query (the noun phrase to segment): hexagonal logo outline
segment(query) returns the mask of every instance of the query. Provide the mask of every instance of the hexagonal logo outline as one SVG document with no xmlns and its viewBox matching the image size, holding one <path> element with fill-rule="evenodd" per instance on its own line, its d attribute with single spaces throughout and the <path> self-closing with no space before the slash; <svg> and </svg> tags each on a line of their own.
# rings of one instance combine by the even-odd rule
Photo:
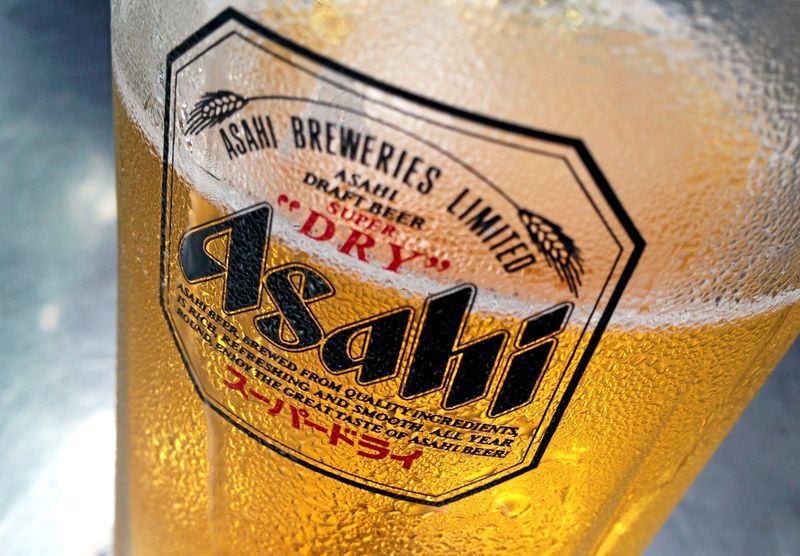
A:
<svg viewBox="0 0 800 556">
<path fill-rule="evenodd" d="M 526 127 L 463 110 L 415 94 L 383 82 L 333 61 L 287 39 L 229 7 L 214 18 L 175 48 L 168 54 L 165 78 L 165 102 L 162 183 L 161 268 L 160 302 L 164 316 L 190 379 L 202 401 L 236 428 L 262 445 L 314 471 L 355 487 L 394 498 L 434 506 L 441 506 L 489 488 L 532 470 L 538 466 L 627 284 L 645 248 L 645 242 L 619 201 L 588 149 L 580 139 Z M 588 173 L 595 187 L 632 245 L 624 266 L 560 399 L 554 400 L 557 405 L 532 458 L 528 461 L 534 434 L 522 460 L 493 474 L 477 486 L 469 488 L 470 482 L 440 494 L 407 495 L 397 492 L 400 488 L 387 485 L 377 486 L 343 476 L 342 472 L 336 472 L 293 455 L 280 447 L 265 433 L 260 436 L 219 408 L 201 388 L 171 318 L 166 302 L 168 230 L 169 225 L 168 200 L 170 189 L 170 157 L 174 151 L 172 147 L 175 109 L 172 87 L 174 67 L 181 57 L 229 22 L 236 23 L 248 31 L 328 70 L 411 103 L 473 124 L 549 143 L 567 149 L 575 155 Z M 620 250 L 595 304 L 602 299 L 617 265 L 625 253 L 625 249 L 614 234 L 593 202 L 583 182 L 567 157 L 554 153 L 546 153 L 563 161 L 616 242 Z M 578 350 L 579 341 L 570 356 L 570 362 Z M 543 414 L 541 425 L 549 408 L 549 404 Z M 587 322 L 591 321 L 594 309 Z"/>
</svg>

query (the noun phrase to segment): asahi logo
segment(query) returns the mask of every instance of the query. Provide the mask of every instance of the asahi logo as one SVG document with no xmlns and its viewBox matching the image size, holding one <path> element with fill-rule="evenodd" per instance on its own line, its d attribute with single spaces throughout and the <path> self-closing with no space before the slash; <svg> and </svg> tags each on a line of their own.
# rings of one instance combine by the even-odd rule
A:
<svg viewBox="0 0 800 556">
<path fill-rule="evenodd" d="M 270 206 L 263 203 L 187 232 L 182 239 L 180 253 L 181 268 L 187 281 L 193 284 L 214 279 L 223 281 L 223 310 L 227 314 L 259 310 L 263 291 L 267 293 L 276 310 L 255 315 L 254 322 L 263 339 L 280 349 L 293 352 L 317 349 L 324 368 L 331 374 L 354 373 L 359 384 L 368 385 L 391 379 L 402 373 L 401 397 L 408 400 L 443 389 L 441 408 L 454 409 L 488 396 L 493 376 L 500 378 L 487 416 L 495 417 L 527 404 L 558 343 L 558 336 L 564 329 L 572 308 L 571 303 L 561 303 L 524 320 L 516 331 L 500 330 L 467 343 L 461 338 L 477 292 L 475 285 L 463 284 L 428 297 L 418 317 L 412 306 L 401 307 L 329 330 L 316 318 L 314 306 L 320 303 L 337 303 L 336 292 L 330 280 L 311 266 L 290 263 L 273 269 L 265 269 L 272 211 Z M 216 261 L 204 248 L 211 238 L 226 240 L 225 261 Z"/>
<path fill-rule="evenodd" d="M 161 305 L 187 374 L 177 374 L 165 364 L 162 377 L 179 391 L 191 382 L 202 402 L 250 439 L 240 445 L 248 461 L 282 457 L 351 486 L 418 503 L 442 505 L 535 469 L 562 419 L 581 420 L 582 414 L 567 409 L 645 245 L 582 140 L 497 120 L 417 96 L 308 51 L 233 10 L 227 10 L 170 53 L 166 73 L 161 290 Z"/>
</svg>

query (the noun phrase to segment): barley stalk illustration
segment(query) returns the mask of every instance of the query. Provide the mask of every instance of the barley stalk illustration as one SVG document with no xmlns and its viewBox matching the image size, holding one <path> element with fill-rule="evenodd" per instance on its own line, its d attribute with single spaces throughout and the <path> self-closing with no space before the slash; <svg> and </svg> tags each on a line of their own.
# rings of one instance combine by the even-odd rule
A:
<svg viewBox="0 0 800 556">
<path fill-rule="evenodd" d="M 550 267 L 554 269 L 561 281 L 566 283 L 570 291 L 577 297 L 579 288 L 582 284 L 581 277 L 584 271 L 582 259 L 578 248 L 570 237 L 564 233 L 558 225 L 542 216 L 522 207 L 518 207 L 518 214 L 532 241 Z"/>
<path fill-rule="evenodd" d="M 253 99 L 247 98 L 228 90 L 219 90 L 204 93 L 201 98 L 194 106 L 187 121 L 185 133 L 189 135 L 198 133 L 212 126 L 219 124 L 240 110 Z"/>
<path fill-rule="evenodd" d="M 561 282 L 566 284 L 570 291 L 577 297 L 584 269 L 580 251 L 571 238 L 557 224 L 538 214 L 521 206 L 496 184 L 486 181 L 487 184 L 516 208 L 520 219 L 529 235 L 530 239 L 549 266 L 554 269 Z M 194 106 L 186 123 L 185 135 L 195 134 L 223 122 L 238 112 L 252 101 L 271 98 L 267 96 L 259 96 L 245 97 L 228 90 L 218 90 L 204 93 Z"/>
</svg>

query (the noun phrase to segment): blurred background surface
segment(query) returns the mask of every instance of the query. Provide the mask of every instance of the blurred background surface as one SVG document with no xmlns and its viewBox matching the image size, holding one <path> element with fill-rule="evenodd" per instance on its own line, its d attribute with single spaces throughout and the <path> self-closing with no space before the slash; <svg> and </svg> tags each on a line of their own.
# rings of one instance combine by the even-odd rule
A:
<svg viewBox="0 0 800 556">
<path fill-rule="evenodd" d="M 0 175 L 3 204 L 0 208 L 0 330 L 4 352 L 0 365 L 0 551 L 1 555 L 109 555 L 113 522 L 116 244 L 108 1 L 85 0 L 8 0 L 0 2 Z M 680 554 L 800 555 L 800 342 L 796 342 L 652 543 L 649 556 Z"/>
</svg>

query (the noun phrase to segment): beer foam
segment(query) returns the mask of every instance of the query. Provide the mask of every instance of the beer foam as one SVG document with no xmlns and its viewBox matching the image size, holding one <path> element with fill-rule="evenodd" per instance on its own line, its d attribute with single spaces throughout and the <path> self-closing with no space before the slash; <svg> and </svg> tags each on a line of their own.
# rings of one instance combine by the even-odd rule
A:
<svg viewBox="0 0 800 556">
<path fill-rule="evenodd" d="M 130 3 L 112 0 L 112 27 L 114 39 L 112 43 L 112 60 L 114 81 L 129 117 L 137 124 L 157 153 L 161 154 L 163 146 L 163 127 L 165 75 L 164 66 L 169 51 L 225 8 L 231 6 L 258 21 L 261 2 L 250 0 L 224 2 L 220 0 L 189 0 L 180 3 L 164 2 Z M 519 12 L 530 20 L 545 21 L 552 20 L 568 22 L 576 28 L 598 27 L 624 30 L 654 37 L 669 38 L 689 38 L 692 34 L 690 21 L 680 4 L 653 0 L 573 0 L 565 2 L 533 6 L 522 3 L 518 6 L 507 6 L 502 9 Z M 296 23 L 307 25 L 309 5 L 301 1 L 294 5 L 288 1 L 281 13 L 283 20 L 268 22 L 277 32 Z M 470 101 L 468 92 L 461 90 L 458 101 L 468 108 Z M 157 33 L 148 22 L 172 22 Z M 452 26 L 458 26 L 458 13 L 453 13 Z M 441 25 L 436 21 L 435 26 L 441 31 Z M 382 8 L 374 5 L 373 11 Z"/>
<path fill-rule="evenodd" d="M 647 0 L 605 0 L 600 2 L 566 2 L 541 8 L 525 7 L 532 19 L 553 20 L 565 23 L 558 32 L 569 32 L 571 23 L 582 29 L 593 27 L 629 31 L 655 41 L 655 48 L 676 64 L 696 59 L 706 64 L 733 56 L 729 52 L 741 49 L 731 38 L 721 45 L 712 31 L 698 30 L 681 5 Z M 681 295 L 693 287 L 679 269 L 663 268 L 657 294 L 652 286 L 637 288 L 637 273 L 623 296 L 611 322 L 612 327 L 646 329 L 722 323 L 788 307 L 800 301 L 800 290 L 790 285 L 771 289 L 770 293 L 752 294 L 748 300 L 734 301 L 730 289 L 719 296 L 695 299 Z M 115 2 L 113 58 L 115 83 L 127 114 L 140 129 L 155 153 L 161 154 L 163 140 L 164 82 L 163 66 L 168 50 L 181 41 L 159 35 L 154 40 L 151 26 L 133 23 L 126 15 L 129 5 Z M 275 231 L 292 246 L 340 268 L 359 273 L 366 280 L 421 296 L 440 291 L 445 283 L 418 273 L 398 275 L 358 262 L 334 249 L 298 235 L 290 224 L 275 215 Z M 164 30 L 181 38 L 200 26 L 221 10 L 220 5 L 196 0 L 188 9 L 184 3 L 180 8 L 170 3 L 152 3 L 138 8 L 134 15 L 147 21 L 180 21 L 182 31 Z M 175 170 L 213 204 L 231 211 L 238 210 L 262 201 L 217 180 L 194 165 L 177 163 Z M 515 299 L 483 287 L 475 303 L 474 309 L 524 318 L 545 308 L 529 300 Z M 766 116 L 737 122 L 761 141 L 768 156 L 774 154 L 787 130 L 775 128 L 774 121 Z M 303 23 L 308 16 L 305 8 L 287 8 L 287 18 L 277 25 L 290 27 L 294 23 Z M 716 87 L 728 98 L 743 94 L 739 88 L 728 89 L 712 81 L 708 87 Z M 750 86 L 749 95 L 758 95 L 764 88 L 756 85 L 758 76 L 750 76 L 743 86 Z M 460 90 L 459 103 L 468 108 L 474 103 L 468 91 Z M 247 2 L 237 4 L 243 12 L 257 18 L 257 9 Z M 668 46 L 684 40 L 691 44 L 691 48 L 672 48 Z M 580 24 L 565 16 L 570 9 L 580 16 Z M 131 44 L 150 45 L 154 47 L 134 49 L 122 47 Z M 578 303 L 577 312 L 589 310 Z M 763 174 L 749 179 L 765 179 Z M 690 278 L 699 282 L 698 273 Z M 710 275 L 713 268 L 703 270 Z"/>
</svg>

